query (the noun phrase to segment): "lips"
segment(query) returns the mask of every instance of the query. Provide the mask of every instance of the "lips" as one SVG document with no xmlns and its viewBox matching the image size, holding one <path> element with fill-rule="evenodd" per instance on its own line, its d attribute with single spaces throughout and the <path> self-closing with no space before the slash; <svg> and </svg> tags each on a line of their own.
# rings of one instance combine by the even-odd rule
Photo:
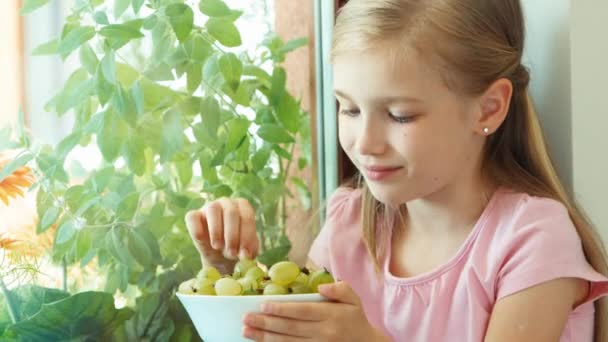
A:
<svg viewBox="0 0 608 342">
<path fill-rule="evenodd" d="M 403 167 L 387 166 L 372 165 L 364 167 L 367 178 L 370 180 L 378 181 L 383 180 L 399 171 Z"/>
</svg>

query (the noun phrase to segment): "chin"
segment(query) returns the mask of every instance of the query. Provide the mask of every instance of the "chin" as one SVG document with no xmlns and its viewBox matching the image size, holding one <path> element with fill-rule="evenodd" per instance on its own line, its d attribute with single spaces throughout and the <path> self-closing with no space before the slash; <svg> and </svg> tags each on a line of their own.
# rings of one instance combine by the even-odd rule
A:
<svg viewBox="0 0 608 342">
<path fill-rule="evenodd" d="M 396 207 L 411 200 L 408 196 L 408 194 L 400 191 L 399 187 L 391 186 L 380 186 L 368 183 L 368 187 L 371 193 L 374 197 L 378 201 L 387 206 Z"/>
</svg>

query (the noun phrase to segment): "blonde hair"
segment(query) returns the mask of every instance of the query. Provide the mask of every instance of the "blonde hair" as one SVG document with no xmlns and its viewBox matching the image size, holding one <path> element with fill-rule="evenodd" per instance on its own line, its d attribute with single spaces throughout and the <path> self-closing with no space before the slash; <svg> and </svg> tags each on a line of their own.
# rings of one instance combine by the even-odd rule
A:
<svg viewBox="0 0 608 342">
<path fill-rule="evenodd" d="M 339 10 L 334 31 L 332 59 L 342 53 L 366 50 L 382 46 L 388 57 L 396 60 L 410 48 L 428 57 L 437 67 L 447 87 L 457 93 L 467 95 L 480 95 L 495 81 L 502 78 L 509 79 L 514 87 L 507 118 L 502 125 L 487 141 L 483 151 L 483 174 L 488 176 L 495 184 L 533 195 L 557 200 L 565 205 L 580 237 L 587 260 L 599 272 L 608 276 L 606 252 L 601 240 L 590 222 L 572 197 L 568 194 L 558 176 L 548 152 L 539 121 L 528 94 L 529 72 L 521 63 L 524 44 L 524 21 L 520 0 L 481 1 L 465 0 L 351 0 Z M 378 243 L 387 239 L 387 230 L 379 228 L 377 224 L 382 216 L 402 217 L 406 214 L 405 205 L 393 210 L 384 206 L 372 196 L 365 183 L 360 179 L 357 185 L 362 189 L 362 207 L 361 212 L 363 235 L 369 252 L 378 265 L 385 244 Z M 608 331 L 603 323 L 608 317 L 608 304 L 605 299 L 596 301 L 595 334 L 594 342 L 608 342 Z"/>
</svg>

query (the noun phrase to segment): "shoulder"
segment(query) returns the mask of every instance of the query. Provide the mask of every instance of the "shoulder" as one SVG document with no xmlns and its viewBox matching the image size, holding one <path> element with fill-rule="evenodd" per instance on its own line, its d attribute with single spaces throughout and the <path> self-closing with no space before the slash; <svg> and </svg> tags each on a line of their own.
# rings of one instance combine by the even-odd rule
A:
<svg viewBox="0 0 608 342">
<path fill-rule="evenodd" d="M 357 220 L 360 215 L 362 194 L 361 189 L 342 186 L 336 189 L 332 195 L 329 198 L 327 202 L 327 213 L 326 211 L 327 221 L 348 221 Z"/>
<path fill-rule="evenodd" d="M 509 240 L 508 237 L 530 237 L 535 234 L 552 234 L 556 238 L 563 238 L 568 240 L 577 241 L 579 240 L 577 232 L 566 207 L 563 203 L 557 200 L 545 197 L 532 196 L 526 193 L 517 192 L 510 190 L 499 190 L 499 193 L 489 216 L 489 220 L 495 221 L 492 223 L 496 228 L 495 235 L 503 241 Z"/>
</svg>

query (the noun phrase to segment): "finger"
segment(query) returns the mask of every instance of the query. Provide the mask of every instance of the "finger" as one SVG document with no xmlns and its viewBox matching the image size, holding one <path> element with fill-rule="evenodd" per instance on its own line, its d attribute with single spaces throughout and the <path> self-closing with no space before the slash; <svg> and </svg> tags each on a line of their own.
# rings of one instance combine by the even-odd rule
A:
<svg viewBox="0 0 608 342">
<path fill-rule="evenodd" d="M 321 303 L 299 302 L 266 302 L 262 304 L 261 311 L 266 314 L 305 321 L 323 321 L 328 317 L 328 313 L 335 309 L 335 303 Z"/>
<path fill-rule="evenodd" d="M 204 211 L 205 218 L 208 225 L 207 229 L 209 234 L 212 247 L 217 250 L 220 250 L 224 248 L 224 240 L 222 211 L 222 207 L 220 203 L 216 201 L 214 201 L 205 206 Z"/>
<path fill-rule="evenodd" d="M 237 206 L 231 199 L 222 199 L 221 202 L 223 209 L 224 237 L 226 253 L 226 256 L 230 258 L 235 258 L 238 252 L 240 235 L 240 214 Z"/>
<path fill-rule="evenodd" d="M 318 292 L 325 297 L 331 300 L 347 304 L 350 304 L 360 306 L 360 300 L 358 296 L 347 283 L 343 281 L 338 282 L 329 284 L 323 284 L 318 287 Z"/>
<path fill-rule="evenodd" d="M 206 248 L 210 248 L 209 233 L 206 227 L 204 220 L 204 216 L 201 210 L 193 210 L 186 213 L 185 220 L 186 226 L 197 250 L 198 250 L 201 255 L 203 255 Z"/>
<path fill-rule="evenodd" d="M 293 342 L 312 341 L 312 339 L 310 338 L 296 337 L 282 334 L 278 334 L 265 331 L 246 326 L 243 326 L 243 336 L 248 339 L 256 341 L 271 342 Z"/>
<path fill-rule="evenodd" d="M 301 321 L 265 315 L 253 314 L 249 314 L 244 318 L 245 328 L 245 333 L 248 329 L 252 330 L 254 339 L 264 341 L 289 341 L 290 338 L 295 340 L 308 339 L 316 335 L 319 328 L 319 323 L 307 321 Z"/>
<path fill-rule="evenodd" d="M 236 201 L 240 214 L 241 221 L 240 224 L 240 254 L 242 258 L 247 258 L 252 259 L 257 256 L 259 245 L 256 229 L 255 218 L 255 211 L 247 199 L 239 199 Z"/>
</svg>

